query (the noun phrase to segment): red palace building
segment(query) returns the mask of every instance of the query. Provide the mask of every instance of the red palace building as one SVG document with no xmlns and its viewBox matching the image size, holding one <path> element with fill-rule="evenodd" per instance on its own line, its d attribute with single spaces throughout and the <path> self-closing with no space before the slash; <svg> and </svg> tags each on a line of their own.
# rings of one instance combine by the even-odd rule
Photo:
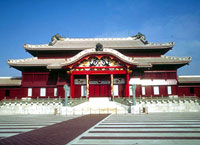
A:
<svg viewBox="0 0 200 145">
<path fill-rule="evenodd" d="M 165 56 L 164 54 L 173 48 L 174 44 L 173 42 L 165 43 L 154 43 L 148 42 L 143 34 L 139 33 L 135 36 L 124 38 L 64 38 L 57 34 L 54 36 L 49 44 L 39 45 L 24 44 L 25 50 L 33 56 L 32 58 L 8 60 L 8 64 L 12 67 L 22 72 L 22 78 L 0 78 L 0 99 L 9 98 L 25 98 L 23 97 L 35 98 L 39 97 L 43 98 L 47 97 L 54 98 L 60 97 L 64 99 L 65 93 L 63 86 L 68 85 L 68 96 L 71 98 L 79 98 L 84 97 L 88 98 L 93 97 L 108 97 L 111 99 L 114 97 L 129 97 L 133 95 L 131 89 L 132 86 L 136 86 L 135 93 L 136 97 L 148 97 L 189 96 L 196 96 L 200 97 L 200 76 L 177 76 L 177 69 L 191 63 L 191 57 L 177 57 Z"/>
</svg>

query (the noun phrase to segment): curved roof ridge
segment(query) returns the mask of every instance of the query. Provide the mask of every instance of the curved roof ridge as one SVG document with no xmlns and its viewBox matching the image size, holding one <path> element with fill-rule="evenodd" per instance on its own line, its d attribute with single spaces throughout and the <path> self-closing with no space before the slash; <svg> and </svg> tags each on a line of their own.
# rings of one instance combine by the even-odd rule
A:
<svg viewBox="0 0 200 145">
<path fill-rule="evenodd" d="M 96 51 L 95 48 L 89 48 L 91 49 L 86 49 L 80 52 L 74 56 L 70 58 L 67 58 L 65 63 L 60 64 L 63 66 L 72 64 L 77 61 L 81 59 L 86 56 L 93 54 L 110 54 L 116 57 L 125 62 L 131 64 L 135 64 L 133 63 L 137 64 L 138 63 L 134 62 L 134 58 L 133 57 L 129 57 L 124 55 L 118 51 L 113 49 L 105 48 L 103 48 L 103 51 Z"/>
</svg>

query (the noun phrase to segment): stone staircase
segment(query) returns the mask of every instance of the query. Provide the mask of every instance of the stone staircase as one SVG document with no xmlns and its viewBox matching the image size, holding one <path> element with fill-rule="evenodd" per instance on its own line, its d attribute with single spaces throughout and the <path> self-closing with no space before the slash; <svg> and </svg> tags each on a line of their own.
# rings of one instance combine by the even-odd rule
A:
<svg viewBox="0 0 200 145">
<path fill-rule="evenodd" d="M 88 100 L 86 99 L 72 99 L 68 101 L 68 106 L 63 106 L 63 99 L 44 99 L 12 100 L 4 100 L 0 102 L 0 115 L 17 114 L 53 114 L 72 115 L 95 114 L 125 114 L 129 113 L 134 114 L 148 113 L 165 112 L 200 112 L 200 102 L 199 98 L 179 98 L 175 99 L 167 98 L 151 98 L 139 99 L 137 98 L 135 107 L 131 104 L 133 104 L 131 98 L 115 98 L 114 101 L 110 101 L 108 97 L 93 97 Z"/>
<path fill-rule="evenodd" d="M 73 107 L 63 107 L 61 113 L 61 114 L 65 115 L 64 114 L 68 115 L 75 114 L 108 114 L 124 114 L 128 113 L 129 107 L 125 105 L 112 101 L 110 101 L 108 97 L 92 97 L 94 98 L 90 98 L 89 101 Z"/>
</svg>

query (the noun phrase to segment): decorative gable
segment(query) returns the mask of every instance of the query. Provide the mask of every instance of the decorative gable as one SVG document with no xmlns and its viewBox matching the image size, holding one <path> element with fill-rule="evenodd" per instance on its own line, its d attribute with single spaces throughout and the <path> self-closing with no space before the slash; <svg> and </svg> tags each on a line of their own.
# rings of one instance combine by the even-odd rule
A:
<svg viewBox="0 0 200 145">
<path fill-rule="evenodd" d="M 89 57 L 88 59 L 84 60 L 77 65 L 76 67 L 97 67 L 112 66 L 123 66 L 120 62 L 116 60 L 112 57 L 108 56 L 95 56 L 93 57 Z"/>
</svg>

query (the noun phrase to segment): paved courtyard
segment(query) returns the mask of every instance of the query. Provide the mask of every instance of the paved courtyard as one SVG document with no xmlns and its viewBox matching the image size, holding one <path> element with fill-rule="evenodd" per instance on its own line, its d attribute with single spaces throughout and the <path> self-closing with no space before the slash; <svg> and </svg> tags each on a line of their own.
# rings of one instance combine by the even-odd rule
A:
<svg viewBox="0 0 200 145">
<path fill-rule="evenodd" d="M 84 145 L 94 144 L 103 145 L 103 144 L 110 145 L 114 145 L 118 144 L 123 145 L 186 145 L 190 144 L 193 145 L 200 145 L 200 113 L 156 113 L 152 114 L 134 115 L 129 114 L 123 115 L 97 115 L 75 116 L 64 116 L 42 115 L 30 115 L 8 116 L 0 116 L 0 144 L 11 144 L 14 142 L 20 144 L 25 144 L 24 139 L 31 144 L 57 144 L 55 145 L 64 144 L 70 144 L 75 145 L 79 144 Z M 29 139 L 25 139 L 29 137 Z"/>
<path fill-rule="evenodd" d="M 115 144 L 146 145 L 186 145 L 190 144 L 195 145 L 200 145 L 200 113 L 154 113 L 156 114 L 140 115 L 111 115 L 106 118 L 94 126 L 74 140 L 69 144 L 105 144 L 109 145 L 113 144 L 117 145 Z"/>
<path fill-rule="evenodd" d="M 80 116 L 64 116 L 46 115 L 0 115 L 0 140 L 4 138 L 19 134 L 30 131 L 47 126 L 52 125 L 57 123 L 75 118 Z"/>
</svg>

